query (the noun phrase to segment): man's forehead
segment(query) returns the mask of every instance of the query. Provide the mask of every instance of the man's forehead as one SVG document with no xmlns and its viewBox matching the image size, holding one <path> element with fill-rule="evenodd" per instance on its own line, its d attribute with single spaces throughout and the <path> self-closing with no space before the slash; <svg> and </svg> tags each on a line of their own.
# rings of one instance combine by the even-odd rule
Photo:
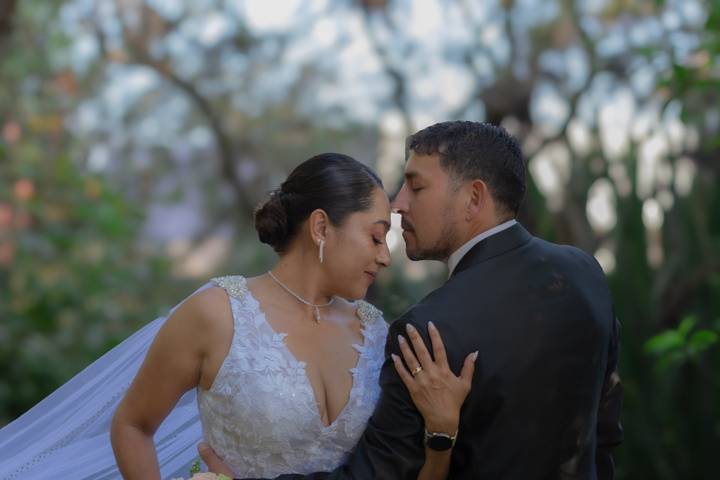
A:
<svg viewBox="0 0 720 480">
<path fill-rule="evenodd" d="M 425 155 L 427 154 L 419 154 L 411 151 L 405 166 L 405 174 L 406 179 L 411 179 L 417 177 L 425 177 L 438 174 L 438 169 L 441 169 L 439 154 Z"/>
</svg>

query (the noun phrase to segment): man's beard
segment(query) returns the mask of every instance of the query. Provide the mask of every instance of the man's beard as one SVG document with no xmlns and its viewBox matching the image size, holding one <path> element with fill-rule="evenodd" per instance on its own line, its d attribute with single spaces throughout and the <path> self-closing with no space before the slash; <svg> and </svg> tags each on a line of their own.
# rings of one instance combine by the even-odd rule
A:
<svg viewBox="0 0 720 480">
<path fill-rule="evenodd" d="M 415 230 L 416 247 L 415 251 L 410 251 L 406 249 L 406 253 L 409 259 L 414 261 L 425 260 L 429 260 L 446 261 L 453 254 L 456 234 L 455 221 L 449 220 L 449 211 L 443 217 L 445 220 L 442 230 L 435 243 L 432 247 L 425 248 L 421 248 L 418 241 L 419 239 Z"/>
</svg>

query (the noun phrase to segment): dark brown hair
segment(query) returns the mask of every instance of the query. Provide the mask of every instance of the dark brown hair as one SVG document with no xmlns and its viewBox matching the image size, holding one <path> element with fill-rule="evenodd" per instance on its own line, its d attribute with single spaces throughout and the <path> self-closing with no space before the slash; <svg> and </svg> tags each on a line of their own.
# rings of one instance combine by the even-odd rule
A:
<svg viewBox="0 0 720 480">
<path fill-rule="evenodd" d="M 425 155 L 439 154 L 442 167 L 454 178 L 462 180 L 480 179 L 486 183 L 496 201 L 509 213 L 516 216 L 526 192 L 526 167 L 521 150 L 516 140 L 504 128 L 485 123 L 466 121 L 449 121 L 432 125 L 408 137 L 406 144 L 408 153 L 412 151 Z"/>
<path fill-rule="evenodd" d="M 261 242 L 270 245 L 277 253 L 284 253 L 297 234 L 300 226 L 314 210 L 321 209 L 325 211 L 333 225 L 340 226 L 351 213 L 368 210 L 372 205 L 372 196 L 375 188 L 383 188 L 382 180 L 368 167 L 347 155 L 335 153 L 325 153 L 310 158 L 296 167 L 278 189 L 272 192 L 269 199 L 255 211 L 255 226 Z"/>
</svg>

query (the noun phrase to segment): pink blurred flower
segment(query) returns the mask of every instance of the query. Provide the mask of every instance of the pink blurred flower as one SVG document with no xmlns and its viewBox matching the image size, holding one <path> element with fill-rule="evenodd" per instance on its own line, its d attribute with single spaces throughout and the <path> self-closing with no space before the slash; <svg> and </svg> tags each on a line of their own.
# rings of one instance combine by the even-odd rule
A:
<svg viewBox="0 0 720 480">
<path fill-rule="evenodd" d="M 19 123 L 15 121 L 8 121 L 3 127 L 2 136 L 5 141 L 10 144 L 15 143 L 20 138 L 22 131 Z"/>
<path fill-rule="evenodd" d="M 28 200 L 33 196 L 34 192 L 34 185 L 32 181 L 28 179 L 20 179 L 15 183 L 14 188 L 14 193 L 15 197 L 19 200 Z"/>
<path fill-rule="evenodd" d="M 14 259 L 15 255 L 15 245 L 12 243 L 4 243 L 0 245 L 0 265 L 5 266 L 10 265 Z"/>
</svg>

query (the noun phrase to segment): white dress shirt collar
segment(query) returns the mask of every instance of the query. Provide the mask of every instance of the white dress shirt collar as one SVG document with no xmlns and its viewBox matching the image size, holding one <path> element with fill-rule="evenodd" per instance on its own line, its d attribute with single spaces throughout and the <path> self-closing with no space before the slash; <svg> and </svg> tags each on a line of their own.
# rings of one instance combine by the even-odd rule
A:
<svg viewBox="0 0 720 480">
<path fill-rule="evenodd" d="M 464 256 L 479 242 L 505 230 L 517 224 L 516 220 L 512 219 L 487 230 L 474 237 L 462 246 L 451 255 L 448 260 L 449 276 L 451 276 L 453 272 Z"/>
</svg>

